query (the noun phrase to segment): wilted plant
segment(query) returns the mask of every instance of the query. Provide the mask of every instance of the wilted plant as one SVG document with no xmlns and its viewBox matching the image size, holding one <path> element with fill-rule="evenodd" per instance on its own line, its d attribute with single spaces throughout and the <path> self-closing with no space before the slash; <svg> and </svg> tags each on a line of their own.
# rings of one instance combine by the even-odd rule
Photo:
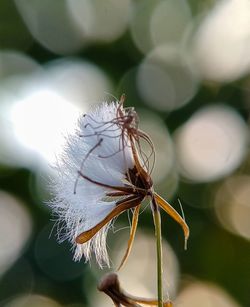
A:
<svg viewBox="0 0 250 307">
<path fill-rule="evenodd" d="M 151 175 L 155 158 L 154 146 L 149 136 L 138 128 L 138 116 L 134 109 L 123 107 L 125 97 L 124 94 L 118 102 L 104 103 L 91 112 L 81 117 L 78 122 L 78 128 L 75 134 L 68 137 L 68 142 L 63 154 L 57 164 L 58 176 L 53 184 L 53 192 L 55 197 L 51 203 L 52 210 L 58 217 L 58 234 L 60 242 L 68 238 L 76 246 L 74 260 L 80 260 L 83 254 L 86 262 L 90 259 L 92 252 L 95 253 L 96 259 L 100 266 L 109 265 L 109 259 L 106 248 L 106 240 L 107 232 L 113 219 L 125 211 L 132 209 L 133 215 L 128 246 L 119 268 L 124 264 L 130 252 L 136 231 L 139 213 L 142 201 L 146 198 L 150 200 L 151 208 L 154 219 L 157 245 L 158 277 L 158 296 L 159 306 L 163 306 L 162 281 L 162 261 L 160 208 L 167 212 L 170 216 L 182 226 L 186 243 L 190 231 L 185 221 L 170 204 L 160 197 L 154 190 Z M 146 142 L 149 148 L 148 156 L 142 149 L 141 142 Z M 153 161 L 150 167 L 150 161 L 151 157 Z"/>
</svg>

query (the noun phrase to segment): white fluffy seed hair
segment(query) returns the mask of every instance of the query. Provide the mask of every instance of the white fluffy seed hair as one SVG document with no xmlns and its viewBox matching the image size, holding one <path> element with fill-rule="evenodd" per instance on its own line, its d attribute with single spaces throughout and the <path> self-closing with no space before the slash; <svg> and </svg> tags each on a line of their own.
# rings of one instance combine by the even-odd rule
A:
<svg viewBox="0 0 250 307">
<path fill-rule="evenodd" d="M 105 102 L 94 110 L 87 114 L 79 118 L 75 133 L 67 137 L 67 142 L 62 155 L 58 157 L 58 161 L 56 166 L 57 176 L 51 183 L 51 189 L 54 199 L 49 203 L 56 218 L 57 222 L 57 232 L 59 241 L 69 240 L 75 249 L 74 260 L 79 261 L 84 255 L 85 261 L 89 261 L 93 252 L 100 267 L 109 266 L 109 259 L 106 247 L 106 240 L 107 232 L 111 222 L 104 226 L 94 237 L 84 244 L 76 244 L 75 240 L 77 236 L 95 226 L 107 216 L 116 205 L 116 201 L 107 201 L 106 193 L 113 190 L 95 184 L 81 177 L 78 178 L 78 171 L 80 171 L 86 176 L 93 180 L 113 186 L 124 186 L 123 181 L 128 168 L 133 168 L 133 158 L 130 146 L 128 140 L 123 144 L 120 136 L 122 132 L 121 128 L 115 121 L 117 114 L 118 102 L 107 103 Z M 94 148 L 101 137 L 103 140 L 100 145 Z"/>
</svg>

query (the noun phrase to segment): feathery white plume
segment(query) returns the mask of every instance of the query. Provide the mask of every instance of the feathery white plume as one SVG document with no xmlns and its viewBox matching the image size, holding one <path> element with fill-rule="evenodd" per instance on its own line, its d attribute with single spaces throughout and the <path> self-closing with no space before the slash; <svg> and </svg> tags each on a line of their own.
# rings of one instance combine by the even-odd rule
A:
<svg viewBox="0 0 250 307">
<path fill-rule="evenodd" d="M 79 172 L 94 181 L 110 186 L 125 186 L 124 182 L 128 169 L 132 169 L 134 163 L 131 149 L 127 135 L 123 134 L 122 127 L 116 122 L 117 114 L 118 102 L 111 103 L 103 103 L 90 113 L 80 117 L 75 134 L 68 137 L 66 147 L 63 153 L 58 159 L 58 163 L 56 167 L 59 176 L 52 182 L 52 190 L 54 197 L 50 204 L 53 212 L 58 218 L 58 236 L 60 241 L 69 240 L 75 247 L 74 259 L 79 261 L 83 255 L 86 261 L 90 259 L 92 252 L 94 252 L 98 263 L 101 267 L 106 264 L 109 265 L 109 260 L 106 247 L 106 237 L 110 222 L 103 227 L 87 242 L 83 244 L 77 244 L 75 240 L 82 233 L 94 227 L 100 222 L 115 208 L 117 200 L 108 200 L 106 194 L 112 192 L 111 188 L 99 185 L 80 176 Z"/>
</svg>

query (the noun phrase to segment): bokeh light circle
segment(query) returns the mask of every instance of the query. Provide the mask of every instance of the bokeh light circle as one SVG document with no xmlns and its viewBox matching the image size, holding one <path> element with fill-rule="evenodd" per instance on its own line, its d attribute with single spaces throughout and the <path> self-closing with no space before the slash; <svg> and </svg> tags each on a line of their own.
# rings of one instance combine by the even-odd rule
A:
<svg viewBox="0 0 250 307">
<path fill-rule="evenodd" d="M 150 29 L 151 39 L 153 43 L 156 47 L 160 45 L 167 44 L 176 44 L 181 42 L 184 36 L 186 30 L 188 26 L 191 21 L 191 11 L 188 2 L 179 0 L 170 0 L 166 1 L 162 1 L 158 3 L 152 14 L 150 22 Z"/>
<path fill-rule="evenodd" d="M 173 171 L 173 166 L 175 163 L 175 156 L 174 152 L 173 143 L 169 133 L 163 121 L 160 117 L 153 113 L 139 108 L 138 112 L 140 120 L 140 128 L 148 134 L 152 140 L 154 145 L 156 160 L 155 166 L 152 173 L 152 178 L 156 184 L 160 182 L 167 177 L 169 173 Z M 145 152 L 148 157 L 151 152 L 150 147 L 142 142 L 142 148 Z M 151 161 L 152 164 L 152 158 Z"/>
<path fill-rule="evenodd" d="M 137 76 L 137 88 L 140 95 L 147 104 L 156 109 L 162 111 L 172 111 L 185 105 L 189 101 L 190 101 L 195 94 L 198 88 L 198 80 L 191 67 L 188 59 L 175 48 L 164 46 L 160 46 L 147 55 L 147 56 L 140 65 Z"/>
<path fill-rule="evenodd" d="M 250 176 L 246 175 L 237 175 L 226 179 L 218 189 L 215 198 L 215 210 L 217 218 L 224 228 L 233 233 L 243 237 L 250 240 L 250 228 L 249 226 L 250 208 L 249 200 L 250 196 Z"/>
<path fill-rule="evenodd" d="M 175 306 L 196 307 L 210 307 L 214 306 L 219 307 L 240 307 L 240 305 L 225 291 L 219 287 L 215 285 L 206 283 L 193 282 L 184 288 L 178 296 L 175 302 Z"/>
<path fill-rule="evenodd" d="M 104 100 L 105 93 L 112 93 L 112 85 L 111 81 L 105 72 L 98 66 L 88 61 L 73 57 L 69 57 L 64 59 L 49 62 L 45 67 L 46 71 L 46 86 L 50 88 L 71 103 L 76 104 L 84 113 L 87 108 L 94 104 L 97 104 Z"/>
<path fill-rule="evenodd" d="M 16 0 L 15 3 L 18 10 L 23 19 L 24 22 L 32 35 L 42 46 L 51 51 L 58 54 L 69 54 L 77 51 L 83 47 L 86 43 L 86 39 L 75 25 L 65 1 L 51 1 L 47 0 L 39 1 Z"/>
<path fill-rule="evenodd" d="M 145 54 L 150 51 L 153 47 L 153 45 L 150 34 L 150 20 L 154 9 L 157 5 L 157 4 L 161 2 L 160 0 L 153 1 L 151 0 L 138 0 L 140 1 L 135 1 L 134 5 L 134 9 L 130 24 L 130 30 L 131 36 L 135 45 L 141 52 Z"/>
<path fill-rule="evenodd" d="M 242 118 L 231 108 L 225 105 L 215 105 L 201 109 L 198 111 L 181 127 L 176 131 L 175 138 L 176 150 L 180 171 L 184 177 L 193 180 L 203 182 L 215 180 L 230 173 L 239 166 L 246 153 L 247 139 L 248 130 L 246 125 Z"/>
<path fill-rule="evenodd" d="M 49 297 L 37 294 L 25 294 L 18 296 L 3 306 L 6 307 L 60 307 L 63 306 L 51 298 L 49 298 Z"/>
<path fill-rule="evenodd" d="M 194 64 L 199 71 L 201 76 L 205 79 L 222 82 L 229 82 L 239 78 L 250 71 L 250 2 L 246 0 L 232 0 L 228 1 L 221 1 L 217 2 L 212 10 L 208 12 L 207 16 L 204 18 L 194 36 L 193 43 L 193 50 Z"/>
<path fill-rule="evenodd" d="M 157 297 L 156 256 L 156 249 L 155 247 L 156 243 L 154 235 L 147 232 L 137 230 L 136 236 L 130 256 L 125 266 L 117 274 L 122 288 L 127 292 L 133 295 L 152 299 Z M 175 297 L 179 279 L 179 264 L 176 255 L 168 243 L 163 239 L 163 278 L 164 296 L 166 300 Z M 112 247 L 114 263 L 113 266 L 118 267 L 126 249 L 127 245 L 127 239 L 129 239 L 119 232 L 119 236 L 120 240 Z M 111 306 L 111 300 L 102 293 L 96 293 L 96 291 L 90 293 L 91 296 L 89 300 L 91 302 L 91 306 L 101 306 L 105 307 Z M 94 273 L 99 280 L 104 273 L 97 270 L 93 270 Z"/>
<path fill-rule="evenodd" d="M 36 239 L 35 246 L 35 258 L 38 265 L 41 270 L 47 275 L 53 279 L 59 281 L 66 281 L 74 279 L 82 275 L 85 269 L 84 260 L 80 262 L 73 262 L 73 254 L 71 250 L 70 251 L 71 245 L 67 242 L 63 243 L 59 245 L 56 239 L 57 235 L 56 230 L 57 232 L 56 226 L 53 230 L 52 224 L 48 224 L 41 230 Z"/>
<path fill-rule="evenodd" d="M 30 215 L 28 211 L 22 203 L 11 195 L 6 193 L 7 192 L 0 191 L 0 234 L 1 232 L 0 241 L 0 276 L 7 271 L 10 266 L 18 259 L 31 235 L 32 229 L 32 223 Z"/>
<path fill-rule="evenodd" d="M 24 54 L 17 51 L 0 51 L 0 80 L 2 81 L 7 78 L 12 77 L 19 77 L 17 76 L 33 73 L 40 70 L 41 66 L 37 63 L 30 57 Z M 2 83 L 1 86 L 2 88 Z"/>
<path fill-rule="evenodd" d="M 156 282 L 157 278 L 156 273 L 156 255 L 155 244 L 156 244 L 154 235 L 147 232 L 137 231 L 137 232 L 132 251 L 125 267 L 119 273 L 119 277 L 121 282 L 129 293 L 139 296 L 146 297 L 150 296 L 155 297 L 157 292 L 156 289 Z M 179 276 L 179 265 L 175 254 L 170 245 L 163 239 L 163 281 L 165 298 L 175 296 L 178 284 Z M 116 251 L 115 262 L 117 265 L 121 260 L 126 249 L 127 241 L 124 237 L 123 243 L 117 243 L 117 248 L 113 248 Z"/>
<path fill-rule="evenodd" d="M 115 0 L 107 0 L 103 1 L 93 0 L 67 0 L 67 4 L 72 15 L 74 21 L 80 31 L 91 41 L 99 41 L 110 42 L 120 37 L 125 31 L 128 25 L 132 7 L 131 0 L 120 0 L 119 2 Z"/>
</svg>

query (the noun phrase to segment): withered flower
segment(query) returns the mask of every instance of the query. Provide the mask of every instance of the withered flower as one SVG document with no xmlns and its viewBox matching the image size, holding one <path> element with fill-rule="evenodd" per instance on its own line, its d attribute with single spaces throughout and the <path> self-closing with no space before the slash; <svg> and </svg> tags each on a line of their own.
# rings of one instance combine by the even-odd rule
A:
<svg viewBox="0 0 250 307">
<path fill-rule="evenodd" d="M 150 174 L 153 167 L 150 163 L 151 156 L 154 164 L 154 150 L 152 142 L 148 136 L 138 128 L 138 117 L 134 108 L 123 108 L 124 96 L 119 101 L 110 103 L 103 103 L 93 111 L 83 116 L 79 119 L 76 133 L 68 137 L 68 142 L 63 154 L 59 159 L 57 167 L 58 175 L 53 184 L 53 192 L 55 196 L 51 203 L 52 210 L 58 217 L 58 234 L 61 241 L 67 239 L 76 247 L 74 259 L 79 261 L 83 255 L 87 262 L 94 251 L 97 261 L 100 266 L 109 265 L 109 259 L 106 248 L 106 236 L 113 219 L 125 211 L 132 209 L 133 215 L 128 246 L 120 266 L 124 264 L 130 251 L 135 236 L 140 209 L 142 201 L 147 198 L 151 201 L 151 208 L 160 207 L 179 223 L 183 229 L 186 242 L 189 235 L 189 229 L 184 219 L 178 214 L 174 208 L 154 191 L 153 184 Z M 146 142 L 152 152 L 148 156 L 143 152 L 141 142 Z"/>
<path fill-rule="evenodd" d="M 132 295 L 126 292 L 121 288 L 119 280 L 117 274 L 113 273 L 109 273 L 102 278 L 98 286 L 98 290 L 105 293 L 107 295 L 111 298 L 113 302 L 116 307 L 124 306 L 129 307 L 139 307 L 143 306 L 139 304 L 141 304 L 149 306 L 157 306 L 158 304 L 158 300 L 139 297 Z M 171 307 L 173 306 L 172 301 L 168 300 L 164 302 L 163 303 L 163 307 Z"/>
</svg>

